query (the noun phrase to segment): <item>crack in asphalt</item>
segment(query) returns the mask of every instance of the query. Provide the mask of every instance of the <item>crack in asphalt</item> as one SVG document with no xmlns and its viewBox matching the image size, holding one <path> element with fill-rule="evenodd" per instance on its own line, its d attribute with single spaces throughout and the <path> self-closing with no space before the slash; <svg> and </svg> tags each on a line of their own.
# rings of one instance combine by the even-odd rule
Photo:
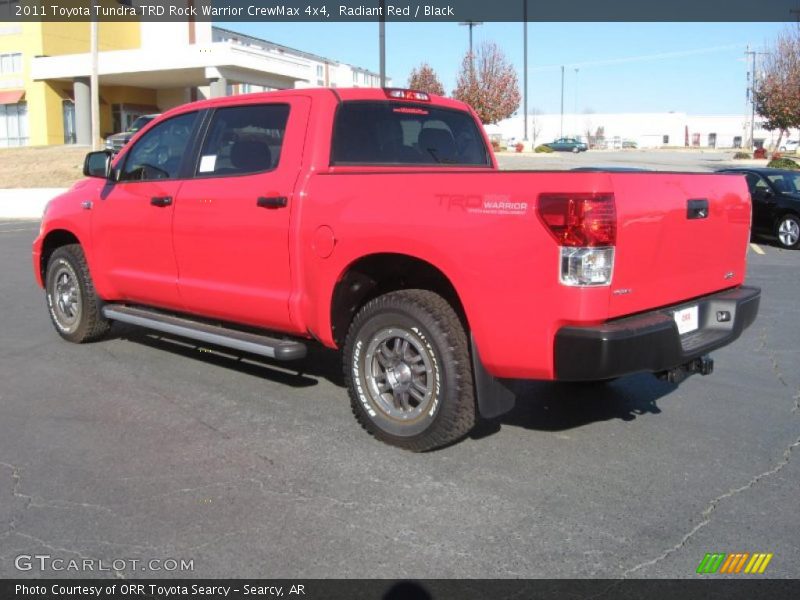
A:
<svg viewBox="0 0 800 600">
<path fill-rule="evenodd" d="M 698 531 L 710 523 L 712 514 L 720 502 L 744 492 L 754 487 L 760 480 L 778 473 L 790 462 L 792 452 L 795 448 L 800 447 L 800 437 L 795 442 L 789 445 L 785 451 L 781 460 L 776 466 L 753 477 L 747 484 L 731 490 L 713 499 L 701 514 L 702 520 L 697 524 L 676 544 L 655 558 L 641 563 L 623 572 L 621 579 L 626 578 L 640 569 L 656 564 L 682 548 Z"/>
<path fill-rule="evenodd" d="M 16 526 L 16 518 L 12 518 L 7 525 L 9 529 L 0 534 L 0 538 L 5 538 L 14 535 L 34 542 L 53 552 L 61 552 L 76 555 L 83 560 L 88 560 L 95 561 L 97 560 L 83 554 L 79 551 L 62 547 L 54 546 L 45 540 L 29 534 L 19 531 Z M 23 493 L 19 490 L 22 484 L 22 469 L 12 464 L 0 460 L 0 466 L 4 467 L 11 470 L 11 476 L 13 484 L 12 489 L 12 497 L 24 500 L 25 504 L 22 510 L 25 511 L 32 507 L 45 507 L 60 508 L 57 506 L 39 505 L 35 504 L 32 496 Z M 95 508 L 106 508 L 93 505 L 76 503 L 70 503 L 81 506 Z M 112 568 L 116 578 L 124 578 L 123 574 L 117 570 Z M 4 559 L 7 557 L 3 556 L 0 558 Z"/>
<path fill-rule="evenodd" d="M 698 523 L 676 544 L 666 550 L 656 557 L 638 564 L 624 571 L 620 576 L 619 580 L 591 598 L 597 598 L 607 594 L 636 572 L 647 567 L 655 565 L 681 549 L 702 529 L 711 522 L 712 514 L 720 503 L 729 498 L 733 497 L 753 488 L 758 482 L 781 471 L 790 461 L 793 450 L 800 447 L 800 437 L 786 448 L 780 461 L 770 469 L 754 476 L 744 485 L 729 491 L 711 500 L 701 514 L 702 520 Z M 766 351 L 766 355 L 771 363 L 773 373 L 780 384 L 785 387 L 790 387 L 784 378 L 775 352 L 767 347 L 767 332 L 765 328 L 760 335 L 761 345 L 755 352 Z M 794 403 L 789 413 L 794 414 L 800 411 L 800 386 L 797 393 L 792 397 Z"/>
</svg>

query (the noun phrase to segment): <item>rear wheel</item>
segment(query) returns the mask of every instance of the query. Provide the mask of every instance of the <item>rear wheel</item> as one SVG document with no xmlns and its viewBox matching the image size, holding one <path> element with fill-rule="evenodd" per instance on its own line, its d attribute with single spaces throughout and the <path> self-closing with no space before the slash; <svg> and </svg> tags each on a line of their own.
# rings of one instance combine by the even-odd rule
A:
<svg viewBox="0 0 800 600">
<path fill-rule="evenodd" d="M 435 449 L 454 442 L 468 433 L 475 424 L 475 404 L 467 338 L 463 326 L 449 303 L 435 293 L 425 290 L 404 290 L 383 295 L 367 303 L 356 316 L 350 328 L 344 350 L 344 372 L 355 417 L 369 433 L 386 443 L 417 452 Z"/>
<path fill-rule="evenodd" d="M 775 234 L 779 243 L 783 248 L 792 249 L 796 249 L 800 244 L 800 218 L 792 214 L 786 214 L 779 218 L 776 227 Z"/>
<path fill-rule="evenodd" d="M 96 295 L 84 254 L 80 244 L 71 244 L 57 248 L 49 258 L 45 278 L 45 288 L 50 317 L 59 335 L 66 340 L 77 343 L 89 342 L 102 338 L 110 327 L 109 321 L 102 316 L 100 299 Z"/>
</svg>

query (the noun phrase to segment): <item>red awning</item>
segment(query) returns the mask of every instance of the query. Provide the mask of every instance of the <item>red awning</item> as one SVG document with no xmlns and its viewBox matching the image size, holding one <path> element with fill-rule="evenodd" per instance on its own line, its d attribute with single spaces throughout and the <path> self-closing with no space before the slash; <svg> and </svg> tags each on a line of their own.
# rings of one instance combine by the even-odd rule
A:
<svg viewBox="0 0 800 600">
<path fill-rule="evenodd" d="M 21 101 L 25 94 L 25 90 L 8 90 L 6 91 L 0 91 L 0 104 L 15 104 Z"/>
</svg>

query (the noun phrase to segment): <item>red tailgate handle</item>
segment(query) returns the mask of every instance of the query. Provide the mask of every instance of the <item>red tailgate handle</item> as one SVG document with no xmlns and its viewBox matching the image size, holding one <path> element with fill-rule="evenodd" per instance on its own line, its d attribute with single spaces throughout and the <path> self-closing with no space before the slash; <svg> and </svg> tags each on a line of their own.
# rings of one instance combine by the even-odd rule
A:
<svg viewBox="0 0 800 600">
<path fill-rule="evenodd" d="M 271 197 L 259 197 L 257 200 L 257 206 L 263 208 L 274 209 L 286 207 L 288 203 L 288 198 L 285 196 L 275 196 Z"/>
</svg>

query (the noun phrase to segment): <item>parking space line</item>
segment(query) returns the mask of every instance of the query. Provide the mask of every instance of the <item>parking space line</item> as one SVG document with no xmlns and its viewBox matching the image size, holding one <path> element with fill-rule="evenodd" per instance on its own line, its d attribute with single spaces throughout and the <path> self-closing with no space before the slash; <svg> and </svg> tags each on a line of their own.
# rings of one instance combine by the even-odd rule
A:
<svg viewBox="0 0 800 600">
<path fill-rule="evenodd" d="M 762 248 L 757 244 L 755 243 L 751 243 L 750 246 L 752 250 L 758 254 L 762 255 L 766 254 Z"/>
<path fill-rule="evenodd" d="M 34 232 L 37 230 L 34 228 L 18 228 L 16 229 L 0 229 L 0 233 L 22 232 Z"/>
</svg>

